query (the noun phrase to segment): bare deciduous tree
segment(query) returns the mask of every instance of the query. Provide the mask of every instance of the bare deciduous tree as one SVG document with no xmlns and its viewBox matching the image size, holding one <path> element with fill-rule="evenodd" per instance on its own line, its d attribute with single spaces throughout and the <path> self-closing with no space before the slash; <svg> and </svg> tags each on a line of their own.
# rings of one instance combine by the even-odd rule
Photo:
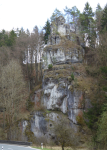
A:
<svg viewBox="0 0 107 150">
<path fill-rule="evenodd" d="M 25 104 L 25 99 L 27 95 L 26 92 L 26 86 L 25 81 L 24 81 L 22 72 L 21 67 L 17 61 L 13 60 L 9 62 L 9 64 L 3 67 L 2 66 L 2 70 L 0 78 L 0 103 L 3 108 L 5 108 L 4 115 L 4 125 L 7 129 L 7 138 L 10 140 L 12 136 L 11 134 L 12 126 L 22 117 L 21 115 L 21 111 L 23 108 Z"/>
<path fill-rule="evenodd" d="M 56 123 L 54 128 L 54 132 L 56 136 L 56 142 L 60 143 L 58 144 L 61 145 L 62 149 L 63 150 L 64 150 L 64 147 L 69 147 L 76 148 L 74 147 L 78 145 L 78 140 L 79 142 L 78 138 L 73 130 L 70 125 L 70 122 L 64 117 L 65 118 L 60 118 L 58 122 Z"/>
</svg>

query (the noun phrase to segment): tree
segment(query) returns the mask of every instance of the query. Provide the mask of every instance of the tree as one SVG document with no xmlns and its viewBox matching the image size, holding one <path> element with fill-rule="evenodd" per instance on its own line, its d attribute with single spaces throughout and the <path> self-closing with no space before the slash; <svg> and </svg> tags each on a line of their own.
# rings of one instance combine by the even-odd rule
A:
<svg viewBox="0 0 107 150">
<path fill-rule="evenodd" d="M 85 7 L 83 13 L 81 14 L 80 15 L 81 31 L 81 32 L 83 35 L 83 37 L 86 43 L 88 40 L 88 44 L 89 43 L 91 47 L 95 47 L 95 40 L 96 36 L 95 27 L 95 22 L 93 18 L 94 16 L 94 14 L 91 7 L 90 6 L 88 2 L 85 4 Z"/>
<path fill-rule="evenodd" d="M 9 47 L 13 46 L 13 45 L 15 42 L 17 36 L 14 30 L 9 31 L 11 32 L 7 32 L 4 30 L 3 29 L 0 33 L 0 47 L 5 46 L 11 46 Z"/>
<path fill-rule="evenodd" d="M 99 148 L 101 149 L 105 149 L 103 150 L 107 149 L 107 102 L 104 106 L 103 112 L 100 117 L 98 123 L 98 124 L 97 139 Z"/>
<path fill-rule="evenodd" d="M 76 31 L 78 23 L 80 12 L 76 6 L 75 6 L 70 9 L 66 7 L 65 6 L 64 12 L 65 10 L 65 15 L 69 15 L 70 17 L 70 21 L 68 22 L 74 26 L 74 30 L 76 34 Z"/>
<path fill-rule="evenodd" d="M 81 24 L 83 28 L 82 28 L 85 33 L 89 33 L 90 31 L 91 23 L 95 20 L 93 19 L 94 13 L 93 14 L 92 9 L 89 4 L 88 1 L 85 5 L 85 7 L 83 12 L 80 17 L 81 20 Z"/>
<path fill-rule="evenodd" d="M 44 38 L 45 44 L 47 44 L 48 38 L 48 37 L 50 34 L 51 28 L 50 27 L 50 23 L 48 19 L 43 29 L 45 30 L 45 33 Z"/>
<path fill-rule="evenodd" d="M 84 117 L 86 121 L 86 125 L 91 129 L 92 133 L 92 142 L 94 146 L 98 146 L 96 147 L 97 149 L 99 145 L 100 146 L 102 146 L 98 149 L 102 149 L 105 147 L 106 150 L 107 148 L 107 144 L 106 146 L 107 139 L 106 134 L 106 127 L 107 107 L 107 37 L 107 32 L 103 33 L 99 32 L 100 40 L 100 41 L 98 45 L 95 49 L 93 58 L 95 58 L 91 61 L 90 66 L 91 66 L 88 72 L 90 72 L 87 74 L 91 77 L 95 78 L 95 86 L 92 90 L 89 97 L 91 101 L 91 108 L 84 112 Z M 92 73 L 95 72 L 94 74 Z M 105 107 L 106 104 L 106 109 Z M 91 64 L 92 63 L 94 64 Z"/>
<path fill-rule="evenodd" d="M 54 128 L 54 132 L 56 136 L 56 143 L 57 141 L 59 145 L 60 144 L 62 148 L 62 150 L 64 150 L 64 147 L 70 146 L 68 147 L 76 148 L 74 147 L 78 145 L 78 138 L 71 127 L 70 126 L 70 122 L 65 118 L 60 118 L 57 123 L 56 123 Z"/>
<path fill-rule="evenodd" d="M 26 92 L 26 86 L 25 81 L 24 81 L 22 72 L 21 67 L 17 61 L 13 60 L 11 60 L 9 64 L 3 67 L 0 75 L 0 103 L 3 108 L 5 108 L 4 115 L 4 121 L 5 119 L 4 126 L 6 130 L 7 128 L 7 138 L 8 140 L 12 139 L 12 128 L 17 122 L 18 121 L 22 118 L 21 113 L 22 110 L 24 106 L 26 101 L 25 99 L 27 95 Z"/>
<path fill-rule="evenodd" d="M 30 32 L 28 28 L 26 31 L 26 33 L 29 37 L 30 36 Z"/>
<path fill-rule="evenodd" d="M 60 12 L 62 11 L 60 11 L 56 8 L 52 14 L 51 18 L 50 16 L 51 23 L 56 21 L 56 18 L 60 17 L 58 16 L 62 16 L 64 15 Z"/>
<path fill-rule="evenodd" d="M 7 42 L 7 46 L 13 46 L 13 45 L 15 42 L 17 36 L 14 30 L 13 30 L 9 33 L 9 37 Z"/>
<path fill-rule="evenodd" d="M 101 23 L 102 13 L 103 11 L 99 3 L 96 8 L 95 15 L 96 21 L 96 25 L 98 33 L 100 30 L 101 32 Z"/>
<path fill-rule="evenodd" d="M 104 8 L 102 16 L 101 23 L 102 30 L 106 30 L 107 32 L 107 3 L 105 7 L 106 8 Z"/>
</svg>

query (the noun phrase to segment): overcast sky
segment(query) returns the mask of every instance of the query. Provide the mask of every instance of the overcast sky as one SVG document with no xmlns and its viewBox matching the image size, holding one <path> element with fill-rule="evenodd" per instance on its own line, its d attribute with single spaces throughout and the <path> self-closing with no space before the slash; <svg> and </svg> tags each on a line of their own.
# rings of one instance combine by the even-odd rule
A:
<svg viewBox="0 0 107 150">
<path fill-rule="evenodd" d="M 60 10 L 62 12 L 66 5 L 68 8 L 72 8 L 73 6 L 77 6 L 78 9 L 82 12 L 85 6 L 85 3 L 88 1 L 86 0 L 0 0 L 0 30 L 4 29 L 8 31 L 12 30 L 14 27 L 14 29 L 23 27 L 26 31 L 27 27 L 31 32 L 36 24 L 39 28 L 42 28 L 47 20 L 48 19 L 49 19 L 55 9 L 56 8 Z M 106 0 L 88 0 L 89 3 L 91 7 L 92 7 L 94 11 L 98 3 L 100 4 L 103 9 L 107 2 Z"/>
</svg>

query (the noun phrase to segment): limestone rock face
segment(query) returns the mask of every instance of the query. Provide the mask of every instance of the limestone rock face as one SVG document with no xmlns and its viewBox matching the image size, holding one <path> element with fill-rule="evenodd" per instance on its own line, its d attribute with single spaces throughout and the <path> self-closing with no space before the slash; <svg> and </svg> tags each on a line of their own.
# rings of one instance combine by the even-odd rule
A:
<svg viewBox="0 0 107 150">
<path fill-rule="evenodd" d="M 47 132 L 47 122 L 46 122 L 44 117 L 42 113 L 43 112 L 37 111 L 34 115 L 32 119 L 31 117 L 31 130 L 34 134 L 36 137 L 40 137 L 44 136 Z"/>
<path fill-rule="evenodd" d="M 44 48 L 46 49 L 45 50 L 43 54 L 43 68 L 46 69 L 47 69 L 49 64 L 54 64 L 52 65 L 59 64 L 65 64 L 70 62 L 73 63 L 78 63 L 83 61 L 84 50 L 82 47 L 81 50 L 78 51 L 77 49 L 70 50 L 68 51 L 64 51 L 63 47 L 55 47 L 53 50 L 52 46 L 48 46 Z"/>
<path fill-rule="evenodd" d="M 67 93 L 66 89 L 62 88 L 66 85 L 65 84 L 64 82 L 60 82 L 59 85 L 54 83 L 55 82 L 51 82 L 49 79 L 49 83 L 48 81 L 46 88 L 44 85 L 44 97 L 43 99 L 44 105 L 47 109 L 52 110 L 58 110 L 56 109 L 63 111 L 61 112 L 66 113 L 67 111 L 67 95 L 66 91 Z"/>
<path fill-rule="evenodd" d="M 62 36 L 67 34 L 68 33 L 66 32 L 70 32 L 70 28 L 68 24 L 67 26 L 65 23 L 65 18 L 62 16 L 58 16 L 60 17 L 56 18 L 56 22 L 55 20 L 51 25 L 51 34 L 55 34 L 58 33 Z M 69 28 L 69 31 L 68 30 Z"/>
<path fill-rule="evenodd" d="M 72 91 L 70 90 L 66 80 L 62 79 L 59 79 L 61 80 L 56 82 L 54 79 L 52 82 L 50 78 L 47 83 L 44 80 L 44 84 L 45 83 L 43 87 L 44 92 L 43 103 L 46 108 L 46 109 L 51 110 L 58 110 L 64 113 L 65 114 L 67 113 L 69 119 L 75 124 L 77 124 L 76 117 L 80 112 L 80 115 L 83 111 L 83 107 L 84 107 L 80 99 L 81 99 L 82 95 L 83 95 L 82 91 L 78 91 L 75 89 Z"/>
<path fill-rule="evenodd" d="M 44 137 L 48 139 L 48 140 L 53 138 L 53 140 L 55 136 L 51 129 L 51 128 L 55 127 L 53 122 L 57 122 L 61 115 L 66 116 L 66 118 L 70 120 L 71 124 L 71 126 L 76 132 L 78 128 L 78 116 L 81 117 L 85 108 L 85 107 L 89 107 L 88 99 L 84 100 L 85 99 L 84 94 L 82 91 L 82 89 L 78 89 L 75 85 L 77 85 L 76 80 L 74 81 L 71 77 L 71 73 L 73 72 L 75 76 L 75 78 L 81 74 L 75 72 L 72 68 L 73 68 L 72 64 L 75 64 L 82 63 L 84 54 L 84 49 L 80 45 L 79 49 L 78 46 L 74 48 L 68 47 L 69 48 L 64 47 L 64 44 L 60 45 L 61 39 L 61 35 L 65 37 L 69 42 L 74 40 L 72 36 L 69 35 L 70 31 L 70 29 L 69 25 L 66 25 L 65 22 L 64 18 L 61 16 L 62 17 L 58 18 L 55 24 L 51 25 L 51 35 L 50 35 L 48 43 L 44 49 L 43 56 L 43 67 L 44 71 L 42 83 L 42 90 L 35 91 L 35 96 L 34 94 L 33 100 L 33 102 L 34 100 L 36 107 L 38 103 L 40 107 L 41 105 L 46 110 L 36 111 L 34 115 L 31 120 L 31 129 L 35 136 L 38 137 Z M 48 68 L 49 63 L 53 65 L 53 67 L 50 71 Z M 41 91 L 42 91 L 42 95 L 41 97 L 39 96 Z M 56 31 L 57 32 L 61 33 L 58 35 L 56 35 Z"/>
<path fill-rule="evenodd" d="M 48 142 L 52 141 L 50 140 L 55 138 L 55 136 L 53 130 L 52 130 L 54 126 L 54 123 L 52 122 L 58 121 L 58 118 L 60 118 L 60 114 L 58 114 L 54 112 L 48 112 L 48 113 L 44 115 L 45 114 L 41 111 L 37 111 L 31 119 L 31 130 L 37 138 L 46 138 L 44 139 Z"/>
</svg>

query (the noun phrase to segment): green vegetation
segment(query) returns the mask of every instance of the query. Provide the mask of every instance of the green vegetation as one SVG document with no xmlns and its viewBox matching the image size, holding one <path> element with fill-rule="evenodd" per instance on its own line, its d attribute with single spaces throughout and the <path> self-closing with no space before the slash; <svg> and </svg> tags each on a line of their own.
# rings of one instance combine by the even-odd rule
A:
<svg viewBox="0 0 107 150">
<path fill-rule="evenodd" d="M 31 142 L 35 143 L 36 137 L 35 137 L 33 132 L 31 130 L 31 125 L 29 121 L 28 124 L 25 130 L 25 134 L 27 137 L 29 142 Z"/>
<path fill-rule="evenodd" d="M 43 150 L 53 150 L 48 148 L 47 148 L 43 148 Z M 41 147 L 34 147 L 33 145 L 33 148 L 42 149 Z"/>
<path fill-rule="evenodd" d="M 74 74 L 72 72 L 71 77 L 73 81 L 74 79 Z"/>
<path fill-rule="evenodd" d="M 52 63 L 51 65 L 50 63 L 48 66 L 48 70 L 49 68 L 51 70 L 53 67 Z"/>
<path fill-rule="evenodd" d="M 101 22 L 101 26 L 103 31 L 107 31 L 107 22 L 106 24 L 107 20 L 107 3 L 105 7 L 106 8 L 104 8 L 102 17 Z"/>
<path fill-rule="evenodd" d="M 56 21 L 56 17 L 57 19 L 58 17 L 63 15 L 61 11 L 60 11 L 56 8 L 52 14 L 52 16 L 50 18 L 51 22 L 55 22 Z"/>
<path fill-rule="evenodd" d="M 9 33 L 4 30 L 3 29 L 0 33 L 0 47 L 5 46 L 9 46 L 10 47 L 11 45 L 12 47 L 15 42 L 17 36 L 14 30 L 10 31 Z"/>
<path fill-rule="evenodd" d="M 48 38 L 49 34 L 50 36 L 50 29 L 51 31 L 50 27 L 50 23 L 48 19 L 43 29 L 45 30 L 45 33 L 44 38 L 45 44 L 47 44 Z"/>
</svg>

